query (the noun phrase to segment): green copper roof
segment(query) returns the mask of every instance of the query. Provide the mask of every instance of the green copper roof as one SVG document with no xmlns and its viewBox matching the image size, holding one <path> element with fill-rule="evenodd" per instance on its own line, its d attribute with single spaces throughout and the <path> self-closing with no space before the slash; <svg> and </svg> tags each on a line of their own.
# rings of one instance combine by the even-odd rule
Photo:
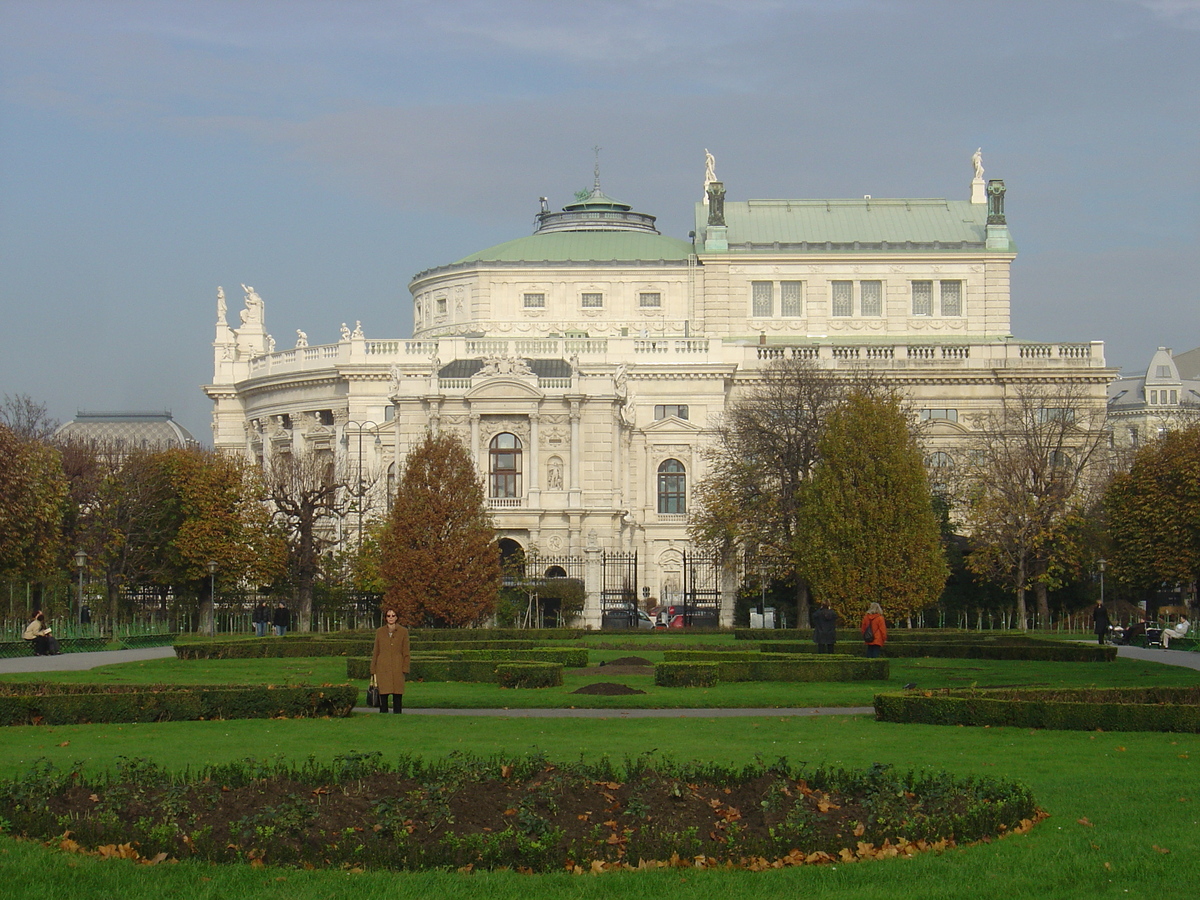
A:
<svg viewBox="0 0 1200 900">
<path fill-rule="evenodd" d="M 455 265 L 479 262 L 595 262 L 613 261 L 632 262 L 638 261 L 653 262 L 666 261 L 684 263 L 693 250 L 690 243 L 659 234 L 630 231 L 559 231 L 532 235 L 506 242 L 472 254 L 458 261 Z"/>
<path fill-rule="evenodd" d="M 815 251 L 825 244 L 841 245 L 837 249 L 871 249 L 904 250 L 906 244 L 925 245 L 913 249 L 926 249 L 935 244 L 941 249 L 981 249 L 986 239 L 987 205 L 937 199 L 854 199 L 850 200 L 758 200 L 726 202 L 724 208 L 730 252 L 770 252 L 776 245 L 808 245 Z M 698 203 L 696 207 L 697 234 L 704 235 L 708 229 L 708 207 Z"/>
</svg>

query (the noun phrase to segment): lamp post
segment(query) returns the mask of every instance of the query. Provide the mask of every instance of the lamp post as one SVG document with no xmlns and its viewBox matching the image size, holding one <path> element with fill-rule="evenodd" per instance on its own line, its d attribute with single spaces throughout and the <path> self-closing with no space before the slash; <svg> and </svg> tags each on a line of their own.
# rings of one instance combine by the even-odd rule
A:
<svg viewBox="0 0 1200 900">
<path fill-rule="evenodd" d="M 83 602 L 83 582 L 84 572 L 88 559 L 87 554 L 81 547 L 74 556 L 75 563 L 78 571 L 78 587 L 77 600 L 76 621 L 78 622 L 82 614 Z"/>
<path fill-rule="evenodd" d="M 215 577 L 218 567 L 218 562 L 210 560 L 206 565 L 210 574 L 210 601 L 211 607 L 210 630 L 210 635 L 215 637 L 216 629 L 216 613 L 215 590 Z"/>
<path fill-rule="evenodd" d="M 358 520 L 357 529 L 358 548 L 360 552 L 363 538 L 363 511 L 365 492 L 365 486 L 363 476 L 363 432 L 369 428 L 373 430 L 380 428 L 377 422 L 371 421 L 359 421 L 347 420 L 346 427 L 353 426 L 357 432 L 357 489 L 354 495 L 357 499 L 357 516 Z M 378 435 L 376 435 L 376 445 L 380 443 Z"/>
<path fill-rule="evenodd" d="M 1102 558 L 1098 560 L 1098 564 L 1100 576 L 1100 601 L 1103 605 L 1105 594 L 1104 580 L 1106 565 L 1106 560 Z"/>
</svg>

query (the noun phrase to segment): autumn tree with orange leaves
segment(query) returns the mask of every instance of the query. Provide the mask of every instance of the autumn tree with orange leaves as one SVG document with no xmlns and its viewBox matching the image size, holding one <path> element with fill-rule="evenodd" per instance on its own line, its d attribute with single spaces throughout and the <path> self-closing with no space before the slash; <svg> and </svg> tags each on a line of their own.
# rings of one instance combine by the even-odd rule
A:
<svg viewBox="0 0 1200 900">
<path fill-rule="evenodd" d="M 427 434 L 423 442 L 412 450 L 407 459 L 381 540 L 382 572 L 385 588 L 385 603 L 399 610 L 401 622 L 407 626 L 461 627 L 481 622 L 493 614 L 502 580 L 497 537 L 486 507 L 484 490 L 467 449 L 455 436 Z"/>
</svg>

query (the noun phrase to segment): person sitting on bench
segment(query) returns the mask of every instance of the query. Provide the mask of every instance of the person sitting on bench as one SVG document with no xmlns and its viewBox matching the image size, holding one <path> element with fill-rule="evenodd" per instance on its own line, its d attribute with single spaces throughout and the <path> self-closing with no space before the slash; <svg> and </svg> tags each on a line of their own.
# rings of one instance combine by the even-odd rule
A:
<svg viewBox="0 0 1200 900">
<path fill-rule="evenodd" d="M 23 639 L 32 643 L 35 656 L 43 656 L 52 654 L 50 641 L 51 629 L 46 625 L 43 612 L 38 609 L 33 619 L 26 628 L 23 634 Z"/>
<path fill-rule="evenodd" d="M 1161 635 L 1161 644 L 1164 649 L 1169 649 L 1169 643 L 1172 638 L 1184 638 L 1191 624 L 1182 616 L 1178 623 L 1173 627 L 1163 629 Z"/>
</svg>

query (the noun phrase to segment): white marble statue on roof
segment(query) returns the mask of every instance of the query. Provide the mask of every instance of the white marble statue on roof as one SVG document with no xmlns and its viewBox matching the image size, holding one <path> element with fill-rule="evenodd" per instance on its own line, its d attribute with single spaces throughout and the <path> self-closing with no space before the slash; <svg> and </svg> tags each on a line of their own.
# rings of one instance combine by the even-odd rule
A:
<svg viewBox="0 0 1200 900">
<path fill-rule="evenodd" d="M 982 163 L 982 155 L 981 148 L 978 148 L 972 156 L 972 161 L 975 179 L 982 179 L 984 174 L 984 169 Z"/>
<path fill-rule="evenodd" d="M 297 335 L 296 348 L 309 347 L 307 335 L 303 330 L 297 329 L 296 333 Z"/>
<path fill-rule="evenodd" d="M 245 307 L 241 313 L 241 321 L 243 326 L 252 325 L 261 325 L 264 320 L 264 303 L 262 299 L 252 286 L 242 285 L 245 295 Z"/>
<path fill-rule="evenodd" d="M 227 304 L 225 294 L 222 287 L 218 285 L 217 292 L 217 323 L 222 325 L 226 324 Z"/>
</svg>

